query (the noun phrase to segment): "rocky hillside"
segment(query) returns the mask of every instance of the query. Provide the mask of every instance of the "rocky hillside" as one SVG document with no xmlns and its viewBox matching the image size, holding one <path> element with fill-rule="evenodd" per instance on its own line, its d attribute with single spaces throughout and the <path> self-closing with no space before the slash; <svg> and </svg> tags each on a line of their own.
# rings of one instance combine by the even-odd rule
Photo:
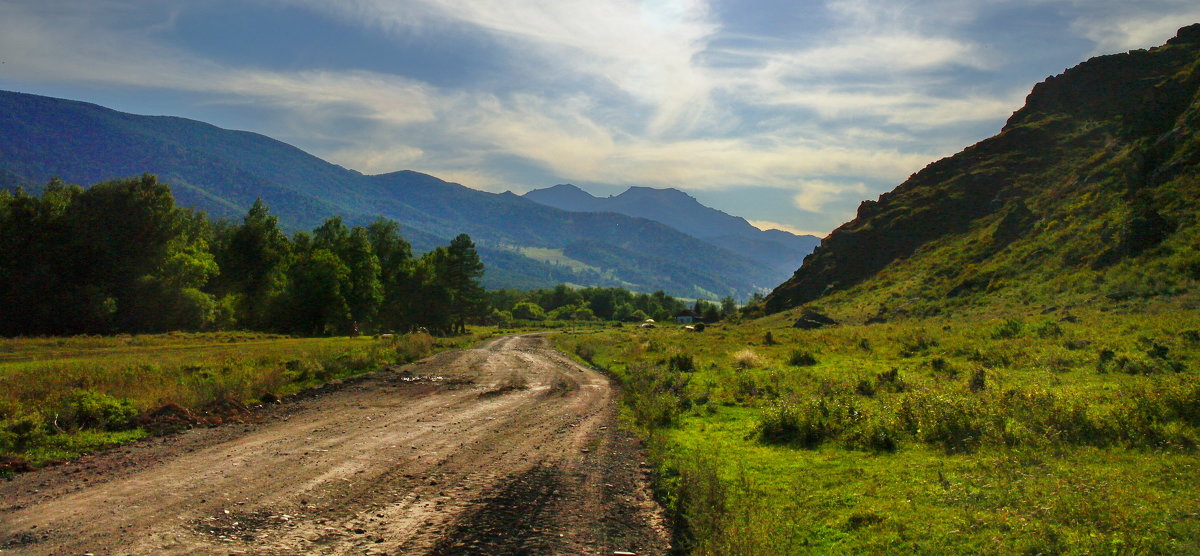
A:
<svg viewBox="0 0 1200 556">
<path fill-rule="evenodd" d="M 1162 47 L 1094 58 L 1037 85 L 999 134 L 927 167 L 876 201 L 863 201 L 855 218 L 830 234 L 789 280 L 767 297 L 767 311 L 776 312 L 841 292 L 839 298 L 868 312 L 936 312 L 949 307 L 1004 300 L 1014 303 L 1055 305 L 1063 302 L 1146 298 L 1194 291 L 1200 275 L 1200 95 L 1200 24 L 1184 28 Z"/>
</svg>

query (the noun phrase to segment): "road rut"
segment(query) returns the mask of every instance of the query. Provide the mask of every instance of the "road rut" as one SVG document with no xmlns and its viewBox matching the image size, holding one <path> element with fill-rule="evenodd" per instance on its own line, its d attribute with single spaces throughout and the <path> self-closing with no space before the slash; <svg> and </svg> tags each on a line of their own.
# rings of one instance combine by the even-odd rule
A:
<svg viewBox="0 0 1200 556">
<path fill-rule="evenodd" d="M 407 366 L 368 374 L 255 414 L 256 423 L 227 425 L 151 440 L 0 482 L 0 553 L 151 554 L 177 553 L 324 554 L 608 554 L 619 550 L 652 555 L 669 549 L 661 512 L 649 496 L 645 467 L 634 439 L 616 427 L 615 393 L 608 379 L 552 350 L 543 334 L 499 338 L 474 349 L 443 353 Z"/>
</svg>

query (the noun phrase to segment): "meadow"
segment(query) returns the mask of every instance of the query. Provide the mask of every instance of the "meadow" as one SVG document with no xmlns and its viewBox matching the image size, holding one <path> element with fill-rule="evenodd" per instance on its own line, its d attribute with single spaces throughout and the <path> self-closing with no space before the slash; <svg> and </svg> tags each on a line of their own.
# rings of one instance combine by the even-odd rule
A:
<svg viewBox="0 0 1200 556">
<path fill-rule="evenodd" d="M 833 316 L 850 323 L 810 330 L 792 329 L 798 310 L 743 323 L 719 323 L 698 334 L 671 327 L 557 334 L 560 349 L 612 374 L 623 384 L 625 418 L 647 441 L 656 473 L 657 493 L 675 519 L 676 545 L 696 554 L 893 553 L 1200 553 L 1200 382 L 1195 361 L 1200 354 L 1200 316 L 1192 305 L 1176 303 L 1162 306 L 984 310 L 869 324 L 850 309 Z"/>
<path fill-rule="evenodd" d="M 436 339 L 424 333 L 401 335 L 389 340 L 359 337 L 297 338 L 250 332 L 189 333 L 0 339 L 0 461 L 12 468 L 38 466 L 151 435 L 144 417 L 165 408 L 202 417 L 210 425 L 244 412 L 247 405 L 267 403 L 335 379 L 380 369 L 387 365 L 406 363 L 444 349 L 468 347 L 493 333 L 477 329 L 466 335 Z"/>
</svg>

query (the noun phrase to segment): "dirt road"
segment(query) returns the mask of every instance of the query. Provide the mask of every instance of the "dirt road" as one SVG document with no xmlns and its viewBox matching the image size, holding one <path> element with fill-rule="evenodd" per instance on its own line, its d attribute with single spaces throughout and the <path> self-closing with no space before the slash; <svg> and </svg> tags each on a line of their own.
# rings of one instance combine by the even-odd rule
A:
<svg viewBox="0 0 1200 556">
<path fill-rule="evenodd" d="M 501 337 L 475 349 L 444 353 L 406 367 L 373 373 L 257 413 L 255 423 L 230 425 L 155 439 L 0 482 L 0 554 L 161 554 L 165 553 L 334 554 L 610 554 L 618 551 L 657 555 L 668 548 L 660 512 L 647 493 L 645 476 L 634 441 L 616 428 L 614 394 L 607 378 L 551 350 L 544 336 Z"/>
</svg>

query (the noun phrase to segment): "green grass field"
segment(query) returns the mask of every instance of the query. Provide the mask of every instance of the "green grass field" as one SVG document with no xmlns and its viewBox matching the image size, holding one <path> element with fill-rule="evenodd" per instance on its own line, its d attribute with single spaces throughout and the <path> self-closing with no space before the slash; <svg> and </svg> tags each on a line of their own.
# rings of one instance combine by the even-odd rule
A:
<svg viewBox="0 0 1200 556">
<path fill-rule="evenodd" d="M 852 553 L 1200 553 L 1200 384 L 1196 360 L 1200 355 L 1200 316 L 1194 307 L 1140 307 L 1135 310 L 976 311 L 972 314 L 863 325 L 842 325 L 809 331 L 790 328 L 795 311 L 741 324 L 719 324 L 700 334 L 667 328 L 558 335 L 560 348 L 610 372 L 624 383 L 626 418 L 650 443 L 659 494 L 677 520 L 677 545 L 699 554 Z"/>
<path fill-rule="evenodd" d="M 281 397 L 339 378 L 379 369 L 389 364 L 408 362 L 443 349 L 471 346 L 495 331 L 482 329 L 461 337 L 436 339 L 423 334 L 400 336 L 391 341 L 363 337 L 295 338 L 253 333 L 177 333 L 156 335 L 18 339 L 0 339 L 0 456 L 17 457 L 36 466 L 140 438 L 149 433 L 135 426 L 138 416 L 170 404 L 192 411 Z"/>
</svg>

